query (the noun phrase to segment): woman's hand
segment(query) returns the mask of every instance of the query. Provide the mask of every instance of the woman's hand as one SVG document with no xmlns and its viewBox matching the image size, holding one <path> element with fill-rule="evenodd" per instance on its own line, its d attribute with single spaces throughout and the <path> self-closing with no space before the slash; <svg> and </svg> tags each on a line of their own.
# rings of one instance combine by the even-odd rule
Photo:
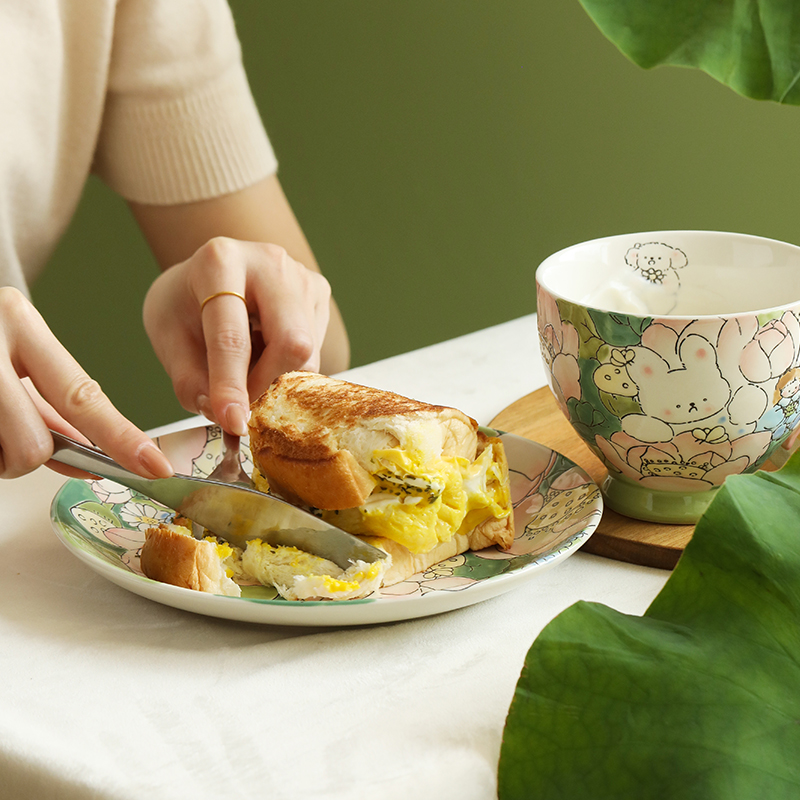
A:
<svg viewBox="0 0 800 800">
<path fill-rule="evenodd" d="M 250 403 L 282 372 L 303 368 L 335 374 L 349 365 L 349 342 L 343 320 L 276 175 L 270 175 L 252 186 L 214 198 L 174 205 L 129 205 L 162 270 L 148 294 L 144 309 L 145 326 L 156 353 L 170 376 L 179 401 L 190 411 L 199 412 L 235 434 L 245 435 Z"/>
<path fill-rule="evenodd" d="M 53 443 L 48 427 L 87 443 L 94 443 L 124 467 L 145 477 L 169 477 L 174 471 L 154 442 L 123 416 L 54 336 L 38 312 L 22 293 L 12 287 L 1 287 L 0 295 L 0 478 L 14 478 L 27 473 L 48 462 L 53 452 Z M 58 471 L 73 474 L 65 468 L 51 464 Z"/>
<path fill-rule="evenodd" d="M 156 353 L 171 378 L 178 401 L 189 411 L 200 413 L 236 435 L 246 435 L 251 402 L 281 373 L 296 369 L 319 370 L 321 349 L 330 317 L 331 293 L 326 279 L 291 258 L 281 246 L 217 237 L 204 244 L 188 259 L 166 270 L 153 284 L 144 302 L 144 324 Z"/>
</svg>

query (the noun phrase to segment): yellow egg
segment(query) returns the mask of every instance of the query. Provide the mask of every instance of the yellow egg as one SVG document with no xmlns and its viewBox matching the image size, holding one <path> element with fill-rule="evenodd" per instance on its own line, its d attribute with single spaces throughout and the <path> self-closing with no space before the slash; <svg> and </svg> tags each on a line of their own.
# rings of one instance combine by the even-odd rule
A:
<svg viewBox="0 0 800 800">
<path fill-rule="evenodd" d="M 374 476 L 378 486 L 366 503 L 357 509 L 340 512 L 324 512 L 323 516 L 334 524 L 353 533 L 379 535 L 396 541 L 415 553 L 426 553 L 441 542 L 449 540 L 457 532 L 468 532 L 488 518 L 505 516 L 508 512 L 508 492 L 495 459 L 494 447 L 489 445 L 473 463 L 462 457 L 431 457 L 430 453 L 412 450 L 390 449 L 375 451 L 373 457 L 378 466 Z"/>
<path fill-rule="evenodd" d="M 388 568 L 390 562 L 379 561 L 372 564 L 358 562 L 345 570 L 330 561 L 292 547 L 275 547 L 257 539 L 249 542 L 242 558 L 242 566 L 246 574 L 263 584 L 275 586 L 281 596 L 291 600 L 322 599 L 351 599 L 365 596 L 379 589 L 384 570 Z"/>
</svg>

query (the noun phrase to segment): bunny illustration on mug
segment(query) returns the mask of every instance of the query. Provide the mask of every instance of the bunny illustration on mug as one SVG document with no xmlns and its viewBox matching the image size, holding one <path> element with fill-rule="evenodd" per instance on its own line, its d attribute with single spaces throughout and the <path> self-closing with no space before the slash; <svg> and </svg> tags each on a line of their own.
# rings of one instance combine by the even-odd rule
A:
<svg viewBox="0 0 800 800">
<path fill-rule="evenodd" d="M 633 348 L 634 356 L 627 366 L 628 372 L 638 389 L 638 400 L 643 413 L 627 415 L 621 419 L 622 430 L 633 438 L 643 442 L 668 442 L 677 434 L 684 431 L 694 431 L 696 437 L 712 441 L 728 437 L 726 426 L 728 420 L 727 405 L 731 397 L 731 387 L 720 371 L 713 346 L 700 335 L 689 335 L 682 341 L 679 353 L 681 365 L 673 369 L 658 353 L 643 347 Z"/>
</svg>

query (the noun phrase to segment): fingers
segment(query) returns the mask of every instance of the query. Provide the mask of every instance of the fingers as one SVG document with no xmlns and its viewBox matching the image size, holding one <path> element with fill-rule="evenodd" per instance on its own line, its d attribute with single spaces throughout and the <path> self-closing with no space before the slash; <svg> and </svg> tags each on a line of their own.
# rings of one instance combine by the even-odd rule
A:
<svg viewBox="0 0 800 800">
<path fill-rule="evenodd" d="M 210 240 L 188 260 L 170 268 L 155 281 L 145 301 L 144 317 L 146 328 L 158 356 L 171 376 L 178 400 L 189 410 L 198 411 L 231 433 L 246 435 L 250 400 L 262 392 L 277 375 L 293 369 L 319 370 L 321 349 L 328 323 L 330 310 L 330 287 L 323 277 L 290 258 L 283 248 L 263 243 L 241 242 L 221 237 Z"/>
<path fill-rule="evenodd" d="M 220 237 L 211 240 L 198 250 L 191 259 L 178 266 L 186 273 L 189 293 L 193 307 L 190 317 L 196 318 L 199 334 L 202 338 L 204 363 L 200 365 L 197 351 L 193 355 L 193 364 L 187 381 L 193 383 L 197 393 L 194 400 L 196 408 L 208 418 L 221 424 L 224 429 L 239 436 L 246 435 L 249 415 L 249 401 L 246 384 L 251 348 L 246 290 L 249 253 L 247 244 Z"/>
<path fill-rule="evenodd" d="M 247 290 L 248 253 L 246 244 L 223 238 L 217 238 L 209 241 L 187 260 L 168 269 L 151 286 L 144 303 L 144 324 L 156 353 L 172 380 L 177 398 L 184 407 L 222 425 L 229 432 L 245 436 L 249 414 L 247 379 L 251 349 L 248 308 L 243 299 Z"/>
<path fill-rule="evenodd" d="M 143 320 L 146 331 L 156 354 L 171 379 L 176 397 L 183 407 L 193 413 L 203 414 L 212 421 L 216 421 L 210 406 L 206 348 L 199 313 L 199 306 L 190 283 L 187 279 L 188 270 L 185 263 L 173 267 L 160 275 L 153 283 L 145 298 L 143 309 Z"/>
<path fill-rule="evenodd" d="M 330 288 L 326 280 L 317 273 L 305 270 L 301 273 L 291 273 L 285 276 L 285 290 L 281 294 L 271 290 L 263 283 L 259 283 L 256 289 L 260 326 L 260 333 L 264 346 L 263 351 L 251 370 L 248 382 L 250 397 L 256 397 L 279 375 L 285 372 L 298 369 L 317 371 L 320 366 L 320 353 L 330 315 Z"/>
<path fill-rule="evenodd" d="M 92 442 L 77 429 L 61 417 L 49 403 L 43 399 L 29 378 L 23 378 L 21 382 L 35 406 L 38 413 L 48 428 L 66 435 L 85 445 L 91 446 Z M 90 477 L 86 472 L 63 464 L 54 460 L 50 460 L 45 463 L 52 470 L 68 477 L 86 479 Z M 51 449 L 51 439 L 48 443 L 48 453 Z"/>
<path fill-rule="evenodd" d="M 0 426 L 0 478 L 12 478 L 27 474 L 48 461 L 52 453 L 52 439 L 34 404 L 21 383 L 9 360 L 3 357 L 0 361 L 0 384 L 3 388 L 0 398 L 0 418 L 3 422 Z"/>
<path fill-rule="evenodd" d="M 52 425 L 69 434 L 80 431 L 122 465 L 146 477 L 164 477 L 173 473 L 171 465 L 150 439 L 123 416 L 58 341 L 30 303 L 16 290 L 4 288 L 0 291 L 0 448 L 2 454 L 1 477 L 15 477 L 26 473 L 48 460 L 52 454 L 52 441 L 47 428 Z M 32 398 L 19 377 L 24 375 L 39 391 L 43 400 Z"/>
<path fill-rule="evenodd" d="M 210 390 L 210 406 L 217 419 L 226 430 L 239 436 L 246 436 L 249 413 L 249 404 L 246 386 L 246 378 L 250 362 L 251 344 L 247 306 L 237 295 L 212 296 L 201 312 L 208 360 L 208 379 Z"/>
<path fill-rule="evenodd" d="M 242 242 L 226 239 L 214 239 L 201 249 L 200 275 L 195 279 L 195 294 L 201 306 L 202 327 L 207 354 L 209 395 L 214 418 L 233 434 L 246 435 L 250 400 L 262 391 L 278 374 L 295 369 L 318 370 L 321 347 L 329 317 L 330 289 L 325 279 L 292 259 L 283 248 L 267 244 Z M 263 349 L 254 365 L 251 359 L 253 352 L 253 328 L 257 331 L 256 341 L 263 344 Z"/>
</svg>

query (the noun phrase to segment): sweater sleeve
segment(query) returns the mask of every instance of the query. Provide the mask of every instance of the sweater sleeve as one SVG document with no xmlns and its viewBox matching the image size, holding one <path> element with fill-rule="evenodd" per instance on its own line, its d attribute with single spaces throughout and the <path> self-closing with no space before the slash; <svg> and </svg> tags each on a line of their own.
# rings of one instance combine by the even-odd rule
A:
<svg viewBox="0 0 800 800">
<path fill-rule="evenodd" d="M 225 0 L 119 0 L 109 67 L 108 92 L 92 171 L 126 199 L 147 204 L 176 204 L 216 197 L 248 186 L 275 172 L 278 165 L 247 82 L 231 12 Z"/>
</svg>

